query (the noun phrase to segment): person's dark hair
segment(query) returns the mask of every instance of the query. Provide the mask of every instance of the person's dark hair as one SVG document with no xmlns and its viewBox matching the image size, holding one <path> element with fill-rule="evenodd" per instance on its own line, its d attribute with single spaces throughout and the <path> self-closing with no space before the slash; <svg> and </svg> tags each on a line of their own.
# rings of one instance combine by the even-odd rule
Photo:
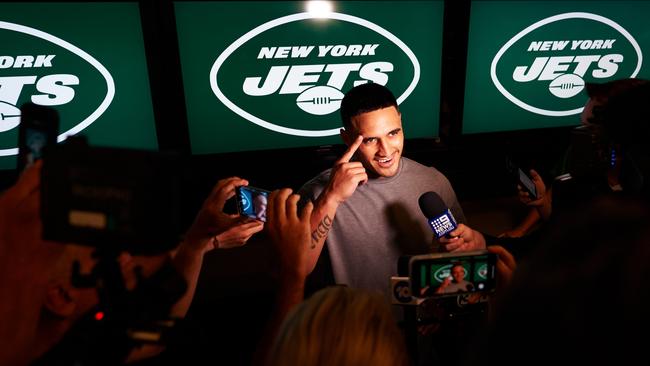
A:
<svg viewBox="0 0 650 366">
<path fill-rule="evenodd" d="M 589 98 L 598 99 L 606 99 L 614 96 L 640 85 L 648 83 L 648 80 L 633 78 L 628 78 L 626 79 L 620 79 L 602 83 L 586 83 L 586 91 Z"/>
<path fill-rule="evenodd" d="M 623 144 L 647 144 L 650 139 L 650 109 L 647 107 L 650 102 L 650 82 L 640 83 L 609 98 L 601 112 L 600 119 L 604 129 L 604 132 L 610 141 Z"/>
<path fill-rule="evenodd" d="M 633 104 L 631 100 L 626 106 L 623 102 L 626 100 L 621 96 L 638 93 L 638 88 L 649 84 L 650 81 L 644 79 L 630 78 L 600 83 L 586 83 L 586 90 L 588 97 L 600 104 L 593 109 L 593 116 L 590 122 L 597 125 L 605 125 L 606 122 L 618 119 L 616 114 L 625 113 L 636 113 L 642 108 L 644 108 L 645 104 Z M 610 107 L 610 102 L 618 100 L 617 105 Z M 610 109 L 606 114 L 606 109 Z"/>
<path fill-rule="evenodd" d="M 366 83 L 357 86 L 349 90 L 345 95 L 341 103 L 340 113 L 343 125 L 346 129 L 350 129 L 352 125 L 351 122 L 352 118 L 361 114 L 389 107 L 394 107 L 399 111 L 397 102 L 392 92 L 384 86 L 376 83 Z"/>
<path fill-rule="evenodd" d="M 636 201 L 609 197 L 594 201 L 560 216 L 544 242 L 527 260 L 518 266 L 509 290 L 500 294 L 500 302 L 494 312 L 489 332 L 481 337 L 486 343 L 480 345 L 486 348 L 471 356 L 487 357 L 487 364 L 503 364 L 502 345 L 508 345 L 508 358 L 522 357 L 533 364 L 567 363 L 577 361 L 581 364 L 621 364 L 627 358 L 641 357 L 645 351 L 645 337 L 636 337 L 635 334 L 645 334 L 650 324 L 650 314 L 647 310 L 650 305 L 650 257 L 650 214 L 647 207 Z M 552 347 L 548 342 L 552 337 Z"/>
</svg>

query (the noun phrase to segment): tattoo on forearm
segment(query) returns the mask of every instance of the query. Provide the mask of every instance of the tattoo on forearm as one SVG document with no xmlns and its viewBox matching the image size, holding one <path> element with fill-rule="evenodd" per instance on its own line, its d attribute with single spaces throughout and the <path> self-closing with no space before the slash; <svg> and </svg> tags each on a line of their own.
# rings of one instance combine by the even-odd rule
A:
<svg viewBox="0 0 650 366">
<path fill-rule="evenodd" d="M 331 218 L 327 215 L 325 216 L 312 233 L 312 240 L 311 249 L 315 249 L 317 244 L 319 240 L 325 237 L 331 227 L 332 222 Z"/>
</svg>

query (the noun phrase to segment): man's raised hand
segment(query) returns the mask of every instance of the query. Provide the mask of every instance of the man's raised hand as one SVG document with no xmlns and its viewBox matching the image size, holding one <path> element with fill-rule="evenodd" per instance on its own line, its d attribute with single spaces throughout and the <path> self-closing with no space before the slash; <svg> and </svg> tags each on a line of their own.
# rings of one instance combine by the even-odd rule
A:
<svg viewBox="0 0 650 366">
<path fill-rule="evenodd" d="M 361 162 L 350 162 L 355 153 L 363 141 L 363 136 L 359 135 L 337 162 L 332 169 L 328 186 L 326 189 L 327 196 L 333 198 L 337 203 L 341 203 L 351 196 L 359 185 L 364 183 L 369 179 L 366 171 Z"/>
</svg>

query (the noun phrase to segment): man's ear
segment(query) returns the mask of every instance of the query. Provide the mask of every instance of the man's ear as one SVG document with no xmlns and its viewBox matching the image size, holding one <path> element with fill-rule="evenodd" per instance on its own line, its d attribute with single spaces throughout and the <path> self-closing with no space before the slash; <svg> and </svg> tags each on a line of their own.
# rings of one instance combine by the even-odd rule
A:
<svg viewBox="0 0 650 366">
<path fill-rule="evenodd" d="M 63 318 L 67 318 L 73 314 L 77 305 L 75 300 L 70 292 L 70 288 L 60 283 L 55 283 L 48 285 L 44 306 L 52 313 Z"/>
</svg>

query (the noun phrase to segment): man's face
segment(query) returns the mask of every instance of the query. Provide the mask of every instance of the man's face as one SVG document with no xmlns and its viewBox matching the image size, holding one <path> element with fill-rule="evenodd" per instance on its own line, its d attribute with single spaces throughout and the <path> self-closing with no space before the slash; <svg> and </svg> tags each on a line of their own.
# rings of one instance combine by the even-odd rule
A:
<svg viewBox="0 0 650 366">
<path fill-rule="evenodd" d="M 363 135 L 363 141 L 356 153 L 357 158 L 364 166 L 370 176 L 381 177 L 392 177 L 397 173 L 403 148 L 404 139 L 400 114 L 395 107 L 389 107 L 361 114 L 352 118 L 352 123 L 353 131 L 346 131 L 347 136 L 346 143 L 350 144 L 359 135 Z"/>
<path fill-rule="evenodd" d="M 458 283 L 462 281 L 464 277 L 465 272 L 463 267 L 461 266 L 454 266 L 452 269 L 452 276 L 454 279 L 454 281 Z"/>
</svg>

